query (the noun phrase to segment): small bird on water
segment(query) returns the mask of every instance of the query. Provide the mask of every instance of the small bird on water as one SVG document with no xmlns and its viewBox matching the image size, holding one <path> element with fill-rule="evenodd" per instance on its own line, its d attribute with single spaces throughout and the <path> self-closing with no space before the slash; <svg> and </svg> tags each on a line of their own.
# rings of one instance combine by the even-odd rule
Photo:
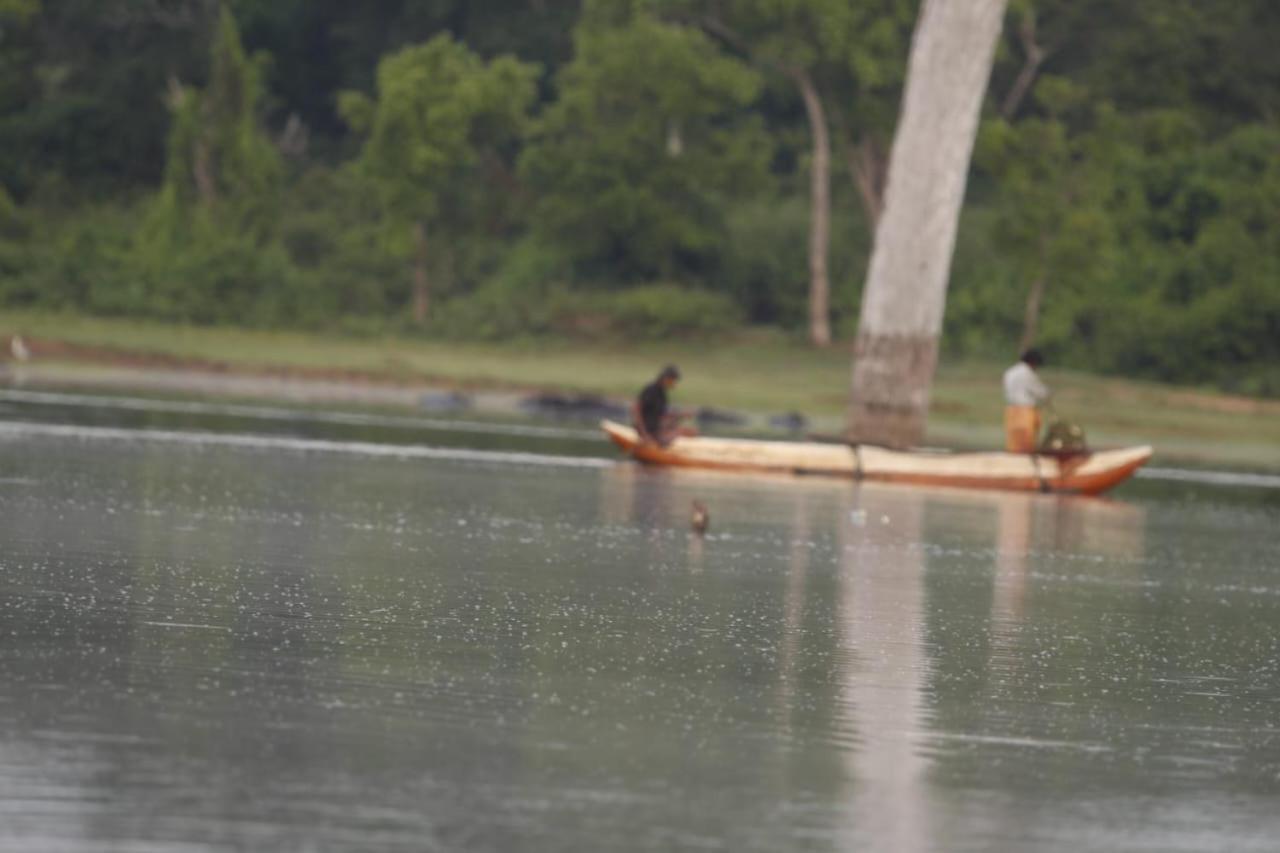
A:
<svg viewBox="0 0 1280 853">
<path fill-rule="evenodd" d="M 691 525 L 694 532 L 700 535 L 704 534 L 709 526 L 709 514 L 705 506 L 699 500 L 692 500 L 692 508 Z"/>
</svg>

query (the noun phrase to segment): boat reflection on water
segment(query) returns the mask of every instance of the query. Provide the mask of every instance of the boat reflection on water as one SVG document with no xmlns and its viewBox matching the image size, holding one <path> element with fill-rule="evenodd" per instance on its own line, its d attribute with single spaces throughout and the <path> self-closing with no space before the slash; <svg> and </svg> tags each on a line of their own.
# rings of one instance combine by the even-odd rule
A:
<svg viewBox="0 0 1280 853">
<path fill-rule="evenodd" d="M 10 849 L 379 849 L 734 850 L 1272 850 L 1275 846 L 1277 647 L 1280 601 L 1275 506 L 1135 488 L 1136 504 L 1048 496 L 930 490 L 831 479 L 732 475 L 470 451 L 411 464 L 379 447 L 355 444 L 281 452 L 276 439 L 170 439 L 62 428 L 14 442 L 0 472 L 0 608 L 6 623 L 0 658 L 0 805 Z M 712 516 L 705 537 L 690 529 L 695 498 Z"/>
<path fill-rule="evenodd" d="M 1136 570 L 1145 551 L 1145 511 L 1142 507 L 1098 497 L 1052 497 L 1015 494 L 989 494 L 975 497 L 978 503 L 994 507 L 996 519 L 995 532 L 995 555 L 990 629 L 993 653 L 1014 653 L 1017 635 L 1025 620 L 1028 577 L 1037 555 L 1072 553 L 1084 558 L 1107 557 L 1109 564 Z"/>
<path fill-rule="evenodd" d="M 624 464 L 603 473 L 602 518 L 647 529 L 649 536 L 687 536 L 690 496 L 706 497 L 716 520 L 708 538 L 689 535 L 688 570 L 711 575 L 742 571 L 727 555 L 746 540 L 776 542 L 771 559 L 779 578 L 769 586 L 780 619 L 758 628 L 778 634 L 758 640 L 779 650 L 769 700 L 788 741 L 832 743 L 833 772 L 842 780 L 841 806 L 830 827 L 840 849 L 930 850 L 943 843 L 956 801 L 953 790 L 983 751 L 1012 749 L 1025 723 L 1005 711 L 1030 698 L 1021 692 L 1037 655 L 1036 595 L 1044 608 L 1062 608 L 1063 572 L 1105 573 L 1109 581 L 1130 582 L 1114 573 L 1140 573 L 1145 553 L 1145 512 L 1141 507 L 1098 498 L 955 490 L 648 469 Z M 1011 811 L 991 807 L 983 819 L 1012 828 L 1025 818 Z M 825 694 L 805 667 L 818 656 L 826 660 Z M 824 705 L 824 714 L 800 713 L 816 704 Z M 828 623 L 815 631 L 815 613 Z"/>
<path fill-rule="evenodd" d="M 1027 636 L 1035 630 L 1029 598 L 1039 572 L 1067 555 L 1094 564 L 1102 561 L 1114 571 L 1138 572 L 1145 549 L 1145 511 L 1140 507 L 1098 498 L 914 489 L 869 485 L 854 490 L 851 523 L 842 528 L 842 627 L 852 655 L 844 667 L 841 698 L 858 747 L 848 755 L 853 807 L 850 846 L 865 845 L 870 838 L 896 851 L 936 849 L 942 838 L 932 827 L 949 774 L 934 766 L 940 760 L 973 761 L 974 747 L 990 737 L 999 742 L 1009 732 L 992 734 L 989 721 L 955 711 L 987 704 L 982 694 L 1018 703 L 1030 697 L 1018 695 L 1037 647 Z M 952 600 L 945 588 L 948 574 L 968 575 L 963 554 L 992 554 L 989 571 L 990 597 L 982 606 L 983 566 L 972 566 L 970 584 L 976 593 L 974 622 L 986 621 L 985 660 L 965 651 L 983 647 L 946 627 L 963 599 Z M 942 678 L 939 657 L 945 650 L 952 669 Z M 1022 817 L 1010 813 L 1002 820 L 1015 827 Z M 947 719 L 938 719 L 931 709 L 944 709 Z"/>
</svg>

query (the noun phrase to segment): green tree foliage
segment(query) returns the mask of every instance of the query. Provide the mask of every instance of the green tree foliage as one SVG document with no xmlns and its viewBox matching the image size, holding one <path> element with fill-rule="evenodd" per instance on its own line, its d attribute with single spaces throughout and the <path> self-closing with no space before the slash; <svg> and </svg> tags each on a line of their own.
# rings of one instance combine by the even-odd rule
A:
<svg viewBox="0 0 1280 853">
<path fill-rule="evenodd" d="M 510 154 L 523 132 L 528 109 L 535 95 L 536 67 L 506 56 L 487 62 L 448 35 L 440 35 L 423 45 L 403 49 L 379 63 L 376 102 L 352 92 L 343 94 L 340 107 L 353 127 L 369 132 L 358 166 L 378 190 L 387 219 L 408 238 L 403 246 L 413 256 L 414 278 L 413 318 L 419 323 L 426 319 L 429 295 L 429 265 L 439 273 L 453 266 L 455 245 L 480 226 L 485 208 L 483 194 L 476 191 L 487 180 L 507 175 Z"/>
<path fill-rule="evenodd" d="M 1012 292 L 1005 293 L 1002 340 L 1017 335 L 1015 322 L 1021 324 L 1018 349 L 1025 349 L 1037 342 L 1043 302 L 1048 291 L 1056 303 L 1079 295 L 1073 284 L 1095 275 L 1115 258 L 1114 224 L 1108 205 L 1108 195 L 1114 190 L 1108 168 L 1107 135 L 1070 133 L 1066 117 L 1088 106 L 1083 93 L 1073 84 L 1061 78 L 1044 78 L 1038 85 L 1038 101 L 1049 105 L 1044 114 L 1014 124 L 996 117 L 985 126 L 975 155 L 979 164 L 998 179 L 1002 204 L 996 207 L 992 237 L 1015 273 Z"/>
<path fill-rule="evenodd" d="M 487 59 L 507 55 L 550 68 L 567 60 L 571 50 L 570 34 L 581 9 L 577 0 L 484 0 L 380 0 L 376 3 L 352 3 L 347 0 L 233 0 L 236 13 L 249 43 L 270 45 L 273 59 L 267 76 L 281 112 L 294 113 L 328 145 L 343 136 L 347 127 L 337 111 L 335 95 L 342 90 L 373 91 L 378 63 L 384 56 L 405 47 L 426 42 L 444 32 Z"/>
<path fill-rule="evenodd" d="M 1037 280 L 1044 281 L 1040 342 L 1058 358 L 1085 367 L 1170 379 L 1216 382 L 1254 391 L 1276 392 L 1273 365 L 1280 354 L 1280 293 L 1275 222 L 1280 221 L 1280 129 L 1250 124 L 1214 141 L 1201 123 L 1183 111 L 1155 110 L 1126 117 L 1104 103 L 1091 109 L 1089 121 L 1072 133 L 1058 115 L 987 126 L 979 162 L 999 178 L 992 232 L 1006 260 L 1005 275 L 980 284 L 986 293 L 974 303 L 971 292 L 961 299 L 959 326 L 989 339 L 1010 340 L 1024 317 L 1023 307 Z"/>
<path fill-rule="evenodd" d="M 1057 360 L 1075 366 L 1176 380 L 1208 382 L 1255 392 L 1276 393 L 1275 302 L 1280 289 L 1273 265 L 1274 227 L 1244 225 L 1246 210 L 1265 211 L 1280 201 L 1266 156 L 1242 156 L 1247 143 L 1260 153 L 1275 143 L 1277 58 L 1260 47 L 1280 24 L 1274 4 L 1244 0 L 1227 8 L 1189 2 L 1135 2 L 1119 7 L 1099 1 L 1029 0 L 1014 7 L 1023 25 L 1010 27 L 1010 43 L 992 86 L 1004 116 L 991 118 L 982 135 L 977 166 L 983 191 L 969 213 L 947 332 L 953 348 L 990 353 L 992 343 L 1026 339 L 1036 291 L 1041 290 L 1037 339 Z M 1024 98 L 1012 97 L 1022 76 L 1029 81 Z"/>
<path fill-rule="evenodd" d="M 22 200 L 39 193 L 57 202 L 122 195 L 158 180 L 164 161 L 165 130 L 168 118 L 163 99 L 168 76 L 198 80 L 204 72 L 208 40 L 215 23 L 208 0 L 166 0 L 165 4 L 127 0 L 58 0 L 41 3 L 7 0 L 11 14 L 0 21 L 0 181 Z"/>
<path fill-rule="evenodd" d="M 123 302 L 103 304 L 107 310 L 130 311 L 140 302 L 156 315 L 196 321 L 244 322 L 247 318 L 288 316 L 293 295 L 287 260 L 278 240 L 277 225 L 283 174 L 279 156 L 260 126 L 261 91 L 258 66 L 245 52 L 233 14 L 224 7 L 212 42 L 208 83 L 201 91 L 170 80 L 169 104 L 172 114 L 163 182 L 136 240 L 136 267 L 131 270 L 146 289 L 142 298 L 126 291 Z"/>
<path fill-rule="evenodd" d="M 861 198 L 872 218 L 878 214 L 886 158 L 904 78 L 908 48 L 919 0 L 744 0 L 728 4 L 714 0 L 646 0 L 647 6 L 660 15 L 701 29 L 726 47 L 771 73 L 789 92 L 793 114 L 801 108 L 794 84 L 800 76 L 807 77 L 820 93 L 824 109 L 855 184 L 864 180 L 868 195 Z"/>
<path fill-rule="evenodd" d="M 809 322 L 814 129 L 798 71 L 817 93 L 830 140 L 830 305 L 836 336 L 851 334 L 918 0 L 491 0 L 379 0 L 0 0 L 0 303 L 222 323 L 325 326 L 358 331 L 399 327 L 430 294 L 434 311 L 422 334 L 707 334 L 725 317 L 803 330 Z M 1213 4 L 1189 0 L 1012 0 L 986 112 L 948 300 L 944 353 L 1009 357 L 1029 332 L 1058 364 L 1279 394 L 1280 188 L 1276 172 L 1280 118 L 1280 4 L 1265 0 Z"/>
<path fill-rule="evenodd" d="M 20 189 L 38 188 L 39 209 L 32 219 L 42 238 L 27 254 L 27 267 L 13 276 L 6 289 L 10 301 L 111 313 L 138 314 L 193 321 L 269 323 L 291 315 L 283 304 L 293 297 L 287 260 L 272 234 L 282 174 L 275 151 L 257 123 L 261 96 L 257 68 L 242 48 L 233 16 L 225 8 L 210 31 L 201 2 L 178 2 L 161 6 L 107 2 L 82 10 L 90 21 L 127 34 L 158 28 L 213 32 L 206 69 L 204 90 L 181 86 L 176 71 L 188 63 L 171 65 L 168 83 L 172 120 L 163 156 L 153 156 L 163 167 L 163 180 L 155 196 L 140 204 L 94 204 L 73 218 L 61 212 L 67 200 L 58 182 L 83 175 L 91 186 L 100 170 L 111 171 L 112 155 L 96 153 L 94 144 L 112 145 L 112 137 L 94 138 L 76 116 L 92 116 L 105 105 L 126 109 L 104 93 L 101 104 L 60 93 L 61 86 L 94 86 L 91 62 L 71 55 L 70 45 L 97 46 L 105 36 L 82 21 L 71 22 L 60 16 L 75 12 L 77 1 L 49 7 L 33 20 L 35 44 L 43 43 L 47 58 L 66 58 L 68 65 L 34 64 L 34 74 L 49 84 L 31 95 L 32 109 L 11 126 L 20 144 L 52 142 L 45 161 L 34 157 L 35 173 L 13 176 Z M 163 109 L 161 79 L 149 74 L 142 78 L 158 87 L 152 94 L 156 108 Z M 156 169 L 154 162 L 136 166 L 139 174 Z M 107 78 L 117 69 L 109 62 Z"/>
<path fill-rule="evenodd" d="M 0 0 L 0 22 L 25 21 L 38 12 L 40 8 L 40 0 Z"/>
<path fill-rule="evenodd" d="M 29 263 L 28 257 L 29 222 L 4 188 L 0 186 L 0 277 L 9 278 L 21 275 Z"/>
<path fill-rule="evenodd" d="M 566 252 L 579 279 L 631 281 L 695 279 L 707 275 L 724 240 L 726 204 L 764 187 L 768 148 L 759 122 L 746 111 L 759 92 L 759 76 L 742 62 L 723 55 L 702 33 L 641 15 L 620 26 L 585 26 L 577 33 L 575 59 L 559 75 L 557 97 L 538 121 L 520 167 L 536 199 L 534 223 L 539 233 Z"/>
<path fill-rule="evenodd" d="M 169 105 L 173 115 L 169 137 L 164 177 L 154 216 L 156 227 L 170 237 L 181 238 L 196 216 L 217 216 L 247 235 L 264 242 L 272 235 L 276 212 L 276 198 L 281 185 L 282 171 L 279 155 L 260 125 L 262 95 L 259 70 L 242 45 L 236 22 L 229 9 L 223 9 L 212 47 L 209 80 L 203 92 L 186 87 L 170 78 Z"/>
<path fill-rule="evenodd" d="M 749 0 L 728 4 L 705 0 L 599 0 L 596 8 L 633 9 L 640 5 L 667 20 L 701 30 L 731 54 L 741 57 L 766 73 L 784 101 L 797 102 L 807 122 L 808 148 L 793 155 L 809 172 L 808 271 L 810 340 L 821 347 L 831 343 L 831 242 L 833 149 L 843 156 L 869 225 L 874 229 L 882 206 L 888 137 L 905 64 L 906 44 L 915 12 L 912 0 Z"/>
<path fill-rule="evenodd" d="M 1129 238 L 1136 251 L 1127 252 L 1117 281 L 1103 282 L 1129 299 L 1098 301 L 1141 318 L 1140 322 L 1123 323 L 1119 315 L 1077 308 L 1075 333 L 1098 344 L 1094 366 L 1170 379 L 1212 381 L 1241 390 L 1276 394 L 1280 387 L 1280 281 L 1280 237 L 1274 224 L 1280 220 L 1280 129 L 1248 125 L 1211 143 L 1180 115 L 1157 114 L 1140 117 L 1133 131 L 1137 183 L 1131 220 L 1120 220 L 1117 232 Z M 1073 347 L 1077 342 L 1066 337 L 1058 346 Z"/>
</svg>

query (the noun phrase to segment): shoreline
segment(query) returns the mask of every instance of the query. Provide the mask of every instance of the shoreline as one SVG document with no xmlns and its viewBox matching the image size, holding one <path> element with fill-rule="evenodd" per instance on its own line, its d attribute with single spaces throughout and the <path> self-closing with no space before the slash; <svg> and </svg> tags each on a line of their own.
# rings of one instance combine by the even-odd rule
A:
<svg viewBox="0 0 1280 853">
<path fill-rule="evenodd" d="M 109 366 L 60 362 L 35 365 L 0 364 L 0 399 L 63 405 L 94 405 L 90 395 L 99 395 L 112 405 L 124 403 L 157 404 L 160 408 L 207 404 L 216 407 L 243 405 L 274 405 L 305 412 L 326 412 L 359 418 L 379 413 L 402 417 L 406 426 L 431 423 L 433 416 L 446 416 L 462 424 L 477 419 L 527 424 L 528 429 L 586 437 L 597 433 L 592 417 L 539 417 L 521 409 L 521 401 L 545 389 L 476 390 L 466 394 L 467 404 L 445 408 L 424 405 L 424 399 L 458 392 L 457 386 L 398 379 L 323 376 L 290 369 L 253 370 Z M 1181 454 L 1157 448 L 1159 463 L 1236 474 L 1280 475 L 1280 467 L 1231 465 L 1231 459 L 1204 454 Z M 783 440 L 796 440 L 796 435 L 768 427 L 768 417 L 760 413 L 742 413 L 748 422 L 729 432 L 748 433 Z M 981 444 L 956 450 L 982 449 Z"/>
<path fill-rule="evenodd" d="M 676 407 L 727 416 L 702 425 L 706 432 L 751 433 L 782 439 L 842 430 L 850 365 L 846 346 L 817 351 L 768 334 L 708 342 L 653 343 L 546 341 L 456 343 L 408 338 L 353 339 L 292 332 L 183 327 L 151 322 L 19 313 L 0 313 L 0 339 L 6 346 L 0 366 L 0 387 L 207 400 L 268 402 L 295 406 L 390 410 L 403 414 L 531 420 L 594 427 L 592 417 L 560 418 L 528 408 L 530 397 L 592 402 L 616 419 L 658 364 L 676 360 L 686 375 L 675 396 Z M 1045 372 L 1060 413 L 1084 426 L 1091 445 L 1101 448 L 1151 443 L 1157 450 L 1156 463 L 1263 473 L 1280 472 L 1280 401 L 1051 369 Z M 952 361 L 941 366 L 934 388 L 926 445 L 966 450 L 995 448 L 1003 444 L 997 364 Z M 7 359 L 9 334 L 22 333 L 31 358 L 23 364 Z M 794 413 L 805 416 L 798 429 L 770 424 Z"/>
</svg>

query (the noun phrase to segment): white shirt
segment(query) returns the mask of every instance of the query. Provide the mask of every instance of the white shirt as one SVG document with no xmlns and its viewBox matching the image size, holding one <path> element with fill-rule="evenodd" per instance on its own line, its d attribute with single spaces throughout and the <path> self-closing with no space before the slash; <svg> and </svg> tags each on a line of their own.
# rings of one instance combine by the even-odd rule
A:
<svg viewBox="0 0 1280 853">
<path fill-rule="evenodd" d="M 1003 373 L 1003 385 L 1007 406 L 1034 406 L 1048 398 L 1050 392 L 1033 369 L 1024 362 L 1019 362 Z"/>
</svg>

